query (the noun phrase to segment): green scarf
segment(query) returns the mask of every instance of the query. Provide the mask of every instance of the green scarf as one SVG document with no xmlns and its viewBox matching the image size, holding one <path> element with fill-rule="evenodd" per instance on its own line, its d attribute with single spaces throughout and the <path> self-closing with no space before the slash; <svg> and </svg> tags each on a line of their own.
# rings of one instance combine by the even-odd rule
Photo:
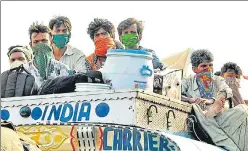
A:
<svg viewBox="0 0 248 151">
<path fill-rule="evenodd" d="M 53 70 L 53 67 L 51 66 L 50 65 L 53 53 L 52 54 L 52 50 L 48 45 L 41 43 L 38 44 L 32 48 L 34 55 L 34 63 L 38 66 L 38 70 L 40 74 L 41 77 L 46 80 Z"/>
</svg>

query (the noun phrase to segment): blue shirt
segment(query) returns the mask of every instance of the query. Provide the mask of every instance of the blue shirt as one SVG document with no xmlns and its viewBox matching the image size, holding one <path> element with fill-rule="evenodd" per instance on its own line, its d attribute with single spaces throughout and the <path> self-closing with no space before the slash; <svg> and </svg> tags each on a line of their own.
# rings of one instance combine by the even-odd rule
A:
<svg viewBox="0 0 248 151">
<path fill-rule="evenodd" d="M 139 50 L 142 50 L 152 53 L 153 59 L 152 63 L 153 61 L 153 65 L 154 69 L 161 69 L 165 66 L 163 64 L 159 59 L 156 54 L 154 50 L 145 48 L 141 46 L 139 46 Z"/>
</svg>

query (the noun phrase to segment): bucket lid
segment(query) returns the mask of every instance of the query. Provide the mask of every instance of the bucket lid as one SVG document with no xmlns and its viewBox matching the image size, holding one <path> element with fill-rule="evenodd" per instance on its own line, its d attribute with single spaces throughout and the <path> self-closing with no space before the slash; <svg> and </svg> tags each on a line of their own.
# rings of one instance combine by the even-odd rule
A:
<svg viewBox="0 0 248 151">
<path fill-rule="evenodd" d="M 90 86 L 103 87 L 110 87 L 110 85 L 106 84 L 92 83 L 77 83 L 74 85 L 78 86 L 76 85 L 81 86 Z"/>
<path fill-rule="evenodd" d="M 107 55 L 107 56 L 115 54 L 132 55 L 130 56 L 136 55 L 140 56 L 144 55 L 145 56 L 153 58 L 152 57 L 152 53 L 146 51 L 141 49 L 142 50 L 131 50 L 117 49 L 110 49 L 112 50 L 108 50 Z"/>
<path fill-rule="evenodd" d="M 92 89 L 90 88 L 95 89 L 110 89 L 111 87 L 111 86 L 106 84 L 102 84 L 88 83 L 76 83 L 76 88 L 87 88 Z"/>
<path fill-rule="evenodd" d="M 106 84 L 92 83 L 76 83 L 76 86 L 80 86 L 89 87 L 112 87 L 110 85 Z"/>
<path fill-rule="evenodd" d="M 107 90 L 111 89 L 111 86 L 106 84 L 92 83 L 76 83 L 76 87 L 75 91 L 82 91 L 86 92 L 87 90 L 87 92 L 94 91 Z"/>
</svg>

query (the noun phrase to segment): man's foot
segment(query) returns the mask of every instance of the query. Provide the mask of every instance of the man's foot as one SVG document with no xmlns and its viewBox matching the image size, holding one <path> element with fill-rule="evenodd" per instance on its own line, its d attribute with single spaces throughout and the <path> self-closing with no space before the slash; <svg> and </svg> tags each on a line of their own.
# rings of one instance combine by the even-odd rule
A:
<svg viewBox="0 0 248 151">
<path fill-rule="evenodd" d="M 219 113 L 223 111 L 225 103 L 225 97 L 222 97 L 220 98 L 214 102 L 212 106 L 210 108 L 205 114 L 206 117 L 213 117 L 217 115 Z"/>
<path fill-rule="evenodd" d="M 248 80 L 248 76 L 244 76 L 243 74 L 243 78 L 247 80 Z"/>
</svg>

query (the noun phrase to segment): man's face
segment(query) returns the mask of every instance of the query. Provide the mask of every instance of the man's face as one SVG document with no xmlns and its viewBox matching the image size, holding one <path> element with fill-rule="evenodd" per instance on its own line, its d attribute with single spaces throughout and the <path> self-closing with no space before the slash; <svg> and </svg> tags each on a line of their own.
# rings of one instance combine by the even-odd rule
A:
<svg viewBox="0 0 248 151">
<path fill-rule="evenodd" d="M 199 73 L 212 71 L 213 73 L 213 63 L 211 62 L 204 62 L 206 63 L 201 63 L 197 66 L 199 67 L 192 67 L 192 68 L 195 73 Z"/>
<path fill-rule="evenodd" d="M 231 71 L 232 72 L 225 72 L 223 75 L 224 78 L 239 78 L 238 74 L 237 76 L 235 72 Z"/>
<path fill-rule="evenodd" d="M 10 55 L 9 60 L 10 64 L 17 60 L 20 61 L 25 62 L 23 63 L 27 63 L 28 62 L 24 53 L 22 52 L 14 52 Z"/>
<path fill-rule="evenodd" d="M 226 79 L 226 83 L 230 86 L 228 87 L 233 87 L 229 84 L 232 84 L 234 81 L 235 79 L 236 85 L 237 86 L 240 88 L 240 75 L 238 75 L 234 72 L 236 71 L 228 71 L 226 72 L 221 76 Z"/>
<path fill-rule="evenodd" d="M 64 24 L 62 24 L 59 26 L 57 26 L 56 23 L 53 27 L 52 32 L 51 30 L 52 35 L 66 34 L 69 34 L 69 30 L 67 28 Z"/>
<path fill-rule="evenodd" d="M 33 47 L 37 44 L 40 43 L 40 42 L 49 46 L 51 46 L 51 38 L 49 34 L 47 33 L 32 33 L 31 38 L 30 46 Z"/>
<path fill-rule="evenodd" d="M 96 32 L 94 34 L 94 42 L 96 38 L 100 37 L 104 38 L 107 37 L 111 37 L 109 33 L 102 28 L 101 28 Z"/>
<path fill-rule="evenodd" d="M 132 25 L 127 28 L 128 29 L 123 30 L 121 35 L 120 36 L 120 41 L 122 41 L 122 36 L 123 34 L 127 34 L 131 33 L 136 34 L 139 38 L 140 41 L 141 39 L 142 38 L 138 35 L 137 26 L 136 24 L 132 24 Z"/>
</svg>

